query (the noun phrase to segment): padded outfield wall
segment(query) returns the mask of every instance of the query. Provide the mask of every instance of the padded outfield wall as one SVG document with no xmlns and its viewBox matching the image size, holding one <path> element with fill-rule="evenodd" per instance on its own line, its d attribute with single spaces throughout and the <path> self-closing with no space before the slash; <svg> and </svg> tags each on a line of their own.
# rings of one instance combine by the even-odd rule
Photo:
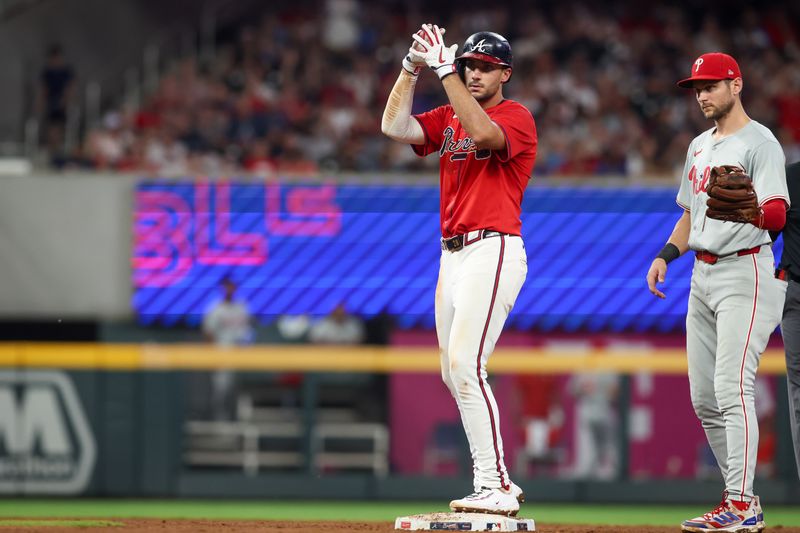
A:
<svg viewBox="0 0 800 533">
<path fill-rule="evenodd" d="M 135 496 L 376 499 L 446 499 L 472 483 L 468 471 L 431 474 L 408 468 L 397 458 L 407 449 L 416 456 L 429 428 L 428 422 L 451 403 L 437 379 L 438 359 L 435 348 L 279 346 L 245 347 L 232 351 L 197 344 L 147 345 L 71 343 L 0 343 L 0 474 L 0 495 L 34 495 Z M 635 394 L 636 386 L 629 377 L 622 383 L 620 432 L 631 436 L 623 442 L 623 469 L 617 478 L 607 481 L 577 480 L 540 471 L 514 477 L 533 501 L 698 502 L 721 490 L 716 476 L 698 476 L 669 469 L 688 442 L 697 447 L 704 439 L 691 411 L 685 379 L 686 361 L 681 349 L 573 351 L 507 347 L 495 353 L 490 364 L 504 415 L 510 415 L 507 384 L 519 376 L 611 371 L 635 378 L 649 371 L 668 387 L 655 386 L 655 393 L 675 400 L 666 410 Z M 307 459 L 298 468 L 263 468 L 251 472 L 242 464 L 219 468 L 199 468 L 184 463 L 187 386 L 188 376 L 223 367 L 250 373 L 303 372 L 302 392 L 306 437 L 299 447 Z M 389 374 L 392 468 L 388 476 L 378 476 L 369 471 L 319 470 L 313 465 L 310 441 L 319 389 L 330 376 L 350 377 Z M 757 480 L 760 496 L 774 503 L 795 503 L 800 495 L 788 434 L 788 415 L 784 401 L 776 410 L 779 423 L 776 475 Z M 633 412 L 648 406 L 656 408 L 653 420 L 661 426 L 660 442 L 643 443 L 631 432 Z M 771 349 L 764 356 L 761 372 L 776 380 L 778 399 L 785 398 L 782 351 Z M 505 418 L 500 426 L 509 451 L 517 438 L 513 419 Z M 418 418 L 417 425 L 399 419 L 398 413 Z M 424 397 L 438 404 L 419 405 Z M 510 468 L 516 466 L 509 452 Z"/>
</svg>

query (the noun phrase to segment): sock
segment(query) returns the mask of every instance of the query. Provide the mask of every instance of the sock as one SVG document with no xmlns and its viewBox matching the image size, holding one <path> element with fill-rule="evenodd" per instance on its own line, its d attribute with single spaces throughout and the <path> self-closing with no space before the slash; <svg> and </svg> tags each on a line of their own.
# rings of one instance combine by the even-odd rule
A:
<svg viewBox="0 0 800 533">
<path fill-rule="evenodd" d="M 748 509 L 750 505 L 750 502 L 744 501 L 730 500 L 731 503 L 737 510 L 744 511 Z"/>
</svg>

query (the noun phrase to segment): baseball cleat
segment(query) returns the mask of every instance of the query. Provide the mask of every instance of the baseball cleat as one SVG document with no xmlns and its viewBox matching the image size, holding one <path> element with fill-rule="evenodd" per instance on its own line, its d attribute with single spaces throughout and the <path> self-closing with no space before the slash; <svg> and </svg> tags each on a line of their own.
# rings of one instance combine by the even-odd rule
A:
<svg viewBox="0 0 800 533">
<path fill-rule="evenodd" d="M 720 532 L 737 533 L 759 533 L 765 529 L 764 514 L 757 496 L 744 501 L 736 501 L 729 499 L 725 493 L 722 502 L 712 511 L 701 516 L 682 522 L 682 531 L 694 533 Z"/>
<path fill-rule="evenodd" d="M 463 498 L 451 501 L 450 508 L 455 512 L 485 513 L 509 516 L 516 516 L 519 511 L 519 503 L 513 489 L 507 491 L 497 488 L 489 488 L 483 487 L 478 491 Z M 523 494 L 519 489 L 519 497 Z"/>
<path fill-rule="evenodd" d="M 525 495 L 523 491 L 519 486 L 512 482 L 511 481 L 511 486 L 510 490 L 512 495 L 517 499 L 518 503 L 521 504 L 525 502 Z"/>
</svg>

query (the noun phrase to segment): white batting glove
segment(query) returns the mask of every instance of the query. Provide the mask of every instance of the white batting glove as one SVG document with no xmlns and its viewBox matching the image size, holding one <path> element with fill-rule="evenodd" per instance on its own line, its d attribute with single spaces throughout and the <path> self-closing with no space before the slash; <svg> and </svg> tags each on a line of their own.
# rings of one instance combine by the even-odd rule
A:
<svg viewBox="0 0 800 533">
<path fill-rule="evenodd" d="M 458 46 L 457 44 L 447 47 L 444 42 L 443 37 L 443 31 L 437 26 L 423 25 L 421 30 L 425 32 L 425 37 L 416 34 L 412 36 L 417 44 L 412 46 L 409 51 L 409 55 L 424 60 L 426 64 L 436 72 L 440 79 L 456 72 L 455 61 L 455 57 Z M 416 50 L 421 47 L 422 51 Z"/>
<path fill-rule="evenodd" d="M 410 74 L 414 76 L 418 76 L 421 70 L 425 63 L 421 63 L 415 62 L 415 58 L 413 58 L 409 52 L 404 58 L 402 62 L 402 68 Z"/>
<path fill-rule="evenodd" d="M 418 52 L 422 52 L 422 50 L 417 43 L 413 41 L 408 53 L 404 58 L 402 62 L 403 68 L 409 73 L 415 76 L 419 75 L 422 67 L 426 66 L 425 60 L 417 55 L 412 55 L 410 50 L 414 50 Z M 425 39 L 425 32 L 421 29 L 415 34 Z M 445 33 L 443 29 L 441 33 Z"/>
</svg>

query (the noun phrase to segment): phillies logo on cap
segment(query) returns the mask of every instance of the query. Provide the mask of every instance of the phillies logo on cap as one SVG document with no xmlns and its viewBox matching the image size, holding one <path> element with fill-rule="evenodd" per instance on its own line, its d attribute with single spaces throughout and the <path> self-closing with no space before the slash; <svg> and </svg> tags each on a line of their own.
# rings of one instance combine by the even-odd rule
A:
<svg viewBox="0 0 800 533">
<path fill-rule="evenodd" d="M 694 81 L 714 81 L 730 79 L 741 77 L 741 73 L 738 65 L 735 59 L 729 55 L 719 52 L 713 52 L 704 54 L 697 58 L 694 62 L 690 72 L 690 77 L 682 80 L 678 82 L 678 86 L 685 88 L 692 88 Z"/>
<path fill-rule="evenodd" d="M 695 61 L 695 63 L 696 69 L 695 67 L 695 72 L 699 72 L 699 70 L 704 61 L 705 60 L 701 57 Z"/>
</svg>

